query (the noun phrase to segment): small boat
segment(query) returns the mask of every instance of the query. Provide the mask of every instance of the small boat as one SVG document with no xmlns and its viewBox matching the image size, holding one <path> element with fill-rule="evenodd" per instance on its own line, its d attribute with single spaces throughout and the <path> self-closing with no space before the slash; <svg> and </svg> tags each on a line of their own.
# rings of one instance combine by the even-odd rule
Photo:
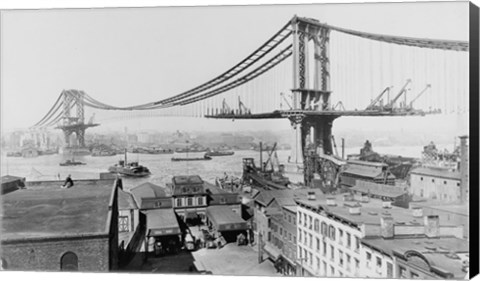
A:
<svg viewBox="0 0 480 281">
<path fill-rule="evenodd" d="M 127 152 L 125 149 L 125 159 L 120 161 L 116 164 L 110 167 L 109 167 L 108 171 L 111 173 L 116 173 L 124 176 L 135 177 L 144 177 L 150 175 L 151 173 L 147 167 L 141 165 L 140 166 L 138 162 L 132 162 L 128 163 L 127 160 Z"/>
<path fill-rule="evenodd" d="M 79 161 L 71 160 L 66 160 L 66 161 L 59 164 L 61 166 L 72 166 L 85 165 L 87 164 Z"/>
<path fill-rule="evenodd" d="M 212 152 L 207 152 L 206 155 L 211 157 L 214 156 L 212 157 L 223 156 L 229 156 L 234 155 L 234 151 L 210 151 Z"/>
<path fill-rule="evenodd" d="M 172 156 L 171 161 L 201 161 L 210 160 L 213 158 L 207 155 L 202 156 L 204 157 L 183 157 L 185 158 L 179 157 L 173 157 Z"/>
</svg>

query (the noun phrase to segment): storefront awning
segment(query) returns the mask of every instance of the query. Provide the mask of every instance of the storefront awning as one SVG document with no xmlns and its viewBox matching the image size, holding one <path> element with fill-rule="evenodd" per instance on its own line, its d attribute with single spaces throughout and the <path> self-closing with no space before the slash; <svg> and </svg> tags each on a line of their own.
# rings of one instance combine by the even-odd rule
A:
<svg viewBox="0 0 480 281">
<path fill-rule="evenodd" d="M 271 245 L 267 244 L 266 244 L 263 249 L 273 260 L 277 260 L 280 257 L 281 253 L 280 251 Z"/>
<path fill-rule="evenodd" d="M 146 214 L 147 218 L 147 232 L 148 236 L 161 236 L 176 235 L 181 234 L 180 228 L 178 223 L 177 218 L 173 210 L 174 209 L 157 209 L 153 210 L 148 210 Z"/>
</svg>

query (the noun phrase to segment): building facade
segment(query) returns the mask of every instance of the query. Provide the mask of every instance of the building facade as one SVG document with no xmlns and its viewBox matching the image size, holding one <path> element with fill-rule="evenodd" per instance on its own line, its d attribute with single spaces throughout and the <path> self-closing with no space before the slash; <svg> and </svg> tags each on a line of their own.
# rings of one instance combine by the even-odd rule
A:
<svg viewBox="0 0 480 281">
<path fill-rule="evenodd" d="M 410 171 L 410 192 L 415 195 L 427 199 L 440 200 L 448 203 L 461 201 L 461 177 L 459 172 L 440 168 L 424 167 L 420 167 Z"/>
</svg>

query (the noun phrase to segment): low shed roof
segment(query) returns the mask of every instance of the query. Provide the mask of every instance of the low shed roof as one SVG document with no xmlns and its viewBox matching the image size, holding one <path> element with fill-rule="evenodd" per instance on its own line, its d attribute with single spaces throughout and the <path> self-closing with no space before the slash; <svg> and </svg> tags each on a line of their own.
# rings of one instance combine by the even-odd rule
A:
<svg viewBox="0 0 480 281">
<path fill-rule="evenodd" d="M 146 212 L 147 220 L 147 232 L 149 236 L 158 236 L 177 235 L 181 233 L 177 218 L 173 210 L 174 209 L 153 209 L 155 210 L 150 210 Z"/>
<path fill-rule="evenodd" d="M 214 225 L 217 231 L 246 230 L 248 227 L 246 221 L 242 219 L 240 215 L 236 213 L 228 206 L 211 206 L 206 209 L 206 214 L 209 219 Z"/>
</svg>

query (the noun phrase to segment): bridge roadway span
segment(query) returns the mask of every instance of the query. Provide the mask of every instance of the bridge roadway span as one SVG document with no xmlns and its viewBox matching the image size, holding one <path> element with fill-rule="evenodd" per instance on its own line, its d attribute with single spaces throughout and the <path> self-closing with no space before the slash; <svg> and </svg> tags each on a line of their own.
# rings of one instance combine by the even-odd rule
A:
<svg viewBox="0 0 480 281">
<path fill-rule="evenodd" d="M 335 118 L 343 116 L 416 116 L 420 115 L 422 116 L 426 114 L 425 112 L 419 110 L 403 111 L 391 111 L 369 110 L 348 110 L 344 111 L 332 110 L 317 111 L 307 110 L 276 110 L 272 112 L 251 114 L 245 114 L 225 113 L 214 115 L 206 115 L 205 118 L 222 119 L 277 119 L 293 117 L 297 116 L 312 117 L 331 117 Z"/>
</svg>

